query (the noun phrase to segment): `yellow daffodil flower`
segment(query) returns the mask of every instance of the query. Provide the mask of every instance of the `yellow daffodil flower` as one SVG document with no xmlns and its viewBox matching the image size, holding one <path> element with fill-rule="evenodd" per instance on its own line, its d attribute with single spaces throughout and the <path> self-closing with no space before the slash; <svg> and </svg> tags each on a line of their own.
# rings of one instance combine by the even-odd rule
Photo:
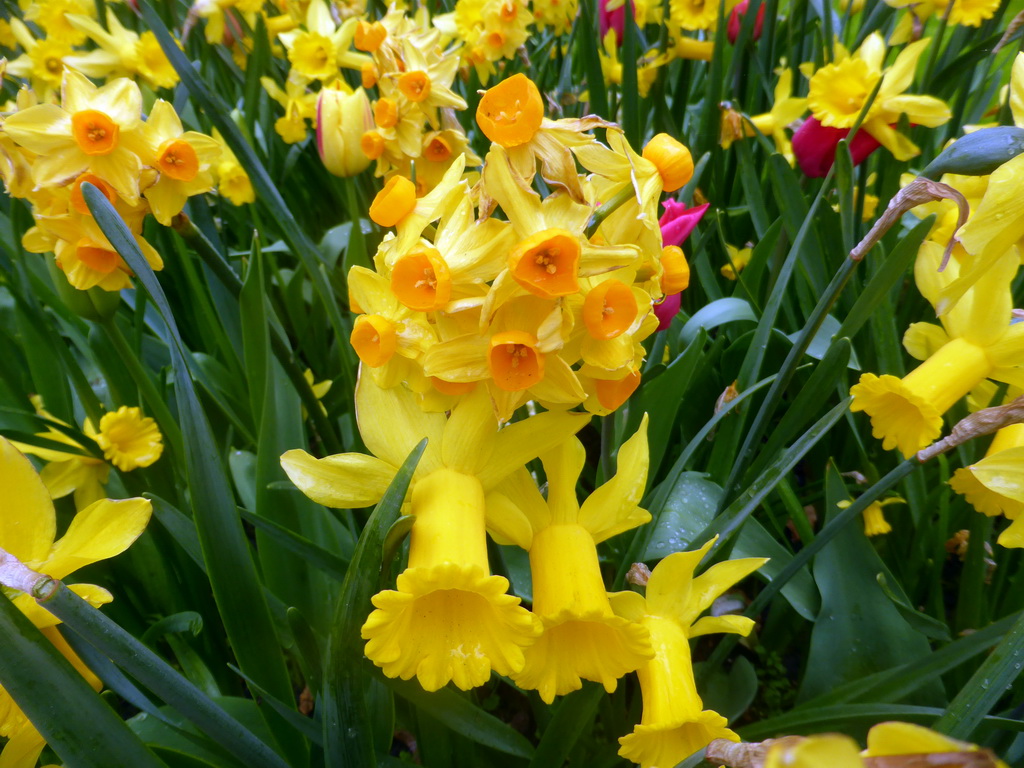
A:
<svg viewBox="0 0 1024 768">
<path fill-rule="evenodd" d="M 410 511 L 415 519 L 410 540 L 408 568 L 398 577 L 397 590 L 384 590 L 372 599 L 376 608 L 362 628 L 367 655 L 388 677 L 417 678 L 425 690 L 438 690 L 450 681 L 465 690 L 485 683 L 492 669 L 507 676 L 519 672 L 524 665 L 523 647 L 532 643 L 540 631 L 539 621 L 519 605 L 519 599 L 508 595 L 508 580 L 489 574 L 485 528 L 485 494 L 528 461 L 572 435 L 590 419 L 586 414 L 544 413 L 498 430 L 485 390 L 479 389 L 463 398 L 449 415 L 422 412 L 413 394 L 402 388 L 380 390 L 369 377 L 360 376 L 356 391 L 356 413 L 361 436 L 374 455 L 342 454 L 318 460 L 301 450 L 288 451 L 280 460 L 289 477 L 308 497 L 326 506 L 348 508 L 376 503 L 412 448 L 423 437 L 430 439 L 410 486 Z"/>
<path fill-rule="evenodd" d="M 524 468 L 488 497 L 488 526 L 496 535 L 529 551 L 533 586 L 533 611 L 544 627 L 540 638 L 525 651 L 525 667 L 512 678 L 522 689 L 536 689 L 545 703 L 580 688 L 584 679 L 600 682 L 609 693 L 615 690 L 619 678 L 654 657 L 646 628 L 613 613 L 604 585 L 598 561 L 597 543 L 649 521 L 650 514 L 638 506 L 646 483 L 648 464 L 646 415 L 637 433 L 619 448 L 617 473 L 581 505 L 577 502 L 575 489 L 586 458 L 582 444 L 575 437 L 542 456 L 548 483 L 547 498 L 542 497 L 529 473 Z"/>
<path fill-rule="evenodd" d="M 213 187 L 213 175 L 211 169 L 221 154 L 221 144 L 209 136 L 193 131 L 185 131 L 171 103 L 157 99 L 143 130 L 148 151 L 146 155 L 147 164 L 159 172 L 157 180 L 143 192 L 154 216 L 162 225 L 170 226 L 172 218 L 183 210 L 185 203 L 189 197 L 211 191 Z"/>
<path fill-rule="evenodd" d="M 220 160 L 216 165 L 214 174 L 218 181 L 218 192 L 233 204 L 239 206 L 255 201 L 255 191 L 247 173 L 229 146 L 224 141 L 218 130 L 214 127 L 212 135 L 219 145 L 221 150 Z"/>
<path fill-rule="evenodd" d="M 510 252 L 506 269 L 496 277 L 492 287 L 491 308 L 495 309 L 512 296 L 523 291 L 544 298 L 556 298 L 573 294 L 579 290 L 579 278 L 603 273 L 628 265 L 640 255 L 636 245 L 594 245 L 584 233 L 592 212 L 590 206 L 577 204 L 564 194 L 555 194 L 542 201 L 536 193 L 522 185 L 516 178 L 505 151 L 499 146 L 491 148 L 484 166 L 483 183 L 488 193 L 499 205 L 511 223 L 519 242 Z"/>
<path fill-rule="evenodd" d="M 855 54 L 840 58 L 841 51 L 837 51 L 836 61 L 819 68 L 810 79 L 808 105 L 814 117 L 827 127 L 852 128 L 876 84 L 881 80 L 881 86 L 865 117 L 861 127 L 892 153 L 897 160 L 907 160 L 919 154 L 919 149 L 906 137 L 898 133 L 892 126 L 905 113 L 911 123 L 932 127 L 944 124 L 952 117 L 949 107 L 939 99 L 929 96 L 912 96 L 904 93 L 911 84 L 918 59 L 930 42 L 927 38 L 904 47 L 890 68 L 883 69 L 887 46 L 878 32 L 870 34 Z"/>
<path fill-rule="evenodd" d="M 438 184 L 423 197 L 417 197 L 415 185 L 407 178 L 396 175 L 391 177 L 370 205 L 369 216 L 373 221 L 383 227 L 396 227 L 395 242 L 390 246 L 399 254 L 404 253 L 415 244 L 429 223 L 438 219 L 450 210 L 453 204 L 468 192 L 468 186 L 462 179 L 465 163 L 465 157 L 459 157 L 454 161 Z"/>
<path fill-rule="evenodd" d="M 312 0 L 307 7 L 304 30 L 294 30 L 282 33 L 278 37 L 284 45 L 293 69 L 307 79 L 328 82 L 339 76 L 339 67 L 359 71 L 363 64 L 370 63 L 371 59 L 366 54 L 348 50 L 356 33 L 357 18 L 349 18 L 339 26 L 335 24 L 327 3 L 322 0 Z"/>
<path fill-rule="evenodd" d="M 403 71 L 388 76 L 393 82 L 395 90 L 407 104 L 422 112 L 435 129 L 441 128 L 438 109 L 447 108 L 462 110 L 468 108 L 465 100 L 450 90 L 458 68 L 458 58 L 440 53 L 429 47 L 421 48 L 409 40 L 402 40 Z"/>
<path fill-rule="evenodd" d="M 721 145 L 725 148 L 729 147 L 733 141 L 755 135 L 755 129 L 763 135 L 772 138 L 778 153 L 783 155 L 791 165 L 795 162 L 790 138 L 786 135 L 786 129 L 806 112 L 808 101 L 806 97 L 796 97 L 792 95 L 792 70 L 787 68 L 782 70 L 774 90 L 774 102 L 770 111 L 746 119 L 731 110 L 724 110 L 723 118 Z"/>
<path fill-rule="evenodd" d="M 82 75 L 66 68 L 63 77 L 61 105 L 40 104 L 7 116 L 3 129 L 14 141 L 37 155 L 32 165 L 33 178 L 37 186 L 61 185 L 87 171 L 105 180 L 130 204 L 137 203 L 139 196 L 139 177 L 143 167 L 139 158 L 142 98 L 138 86 L 128 79 L 120 78 L 98 88 Z"/>
<path fill-rule="evenodd" d="M 505 303 L 483 333 L 477 330 L 434 344 L 423 356 L 423 374 L 448 382 L 463 383 L 485 381 L 499 421 L 504 422 L 527 400 L 535 399 L 545 404 L 556 404 L 566 407 L 582 402 L 586 395 L 570 365 L 559 353 L 564 345 L 567 322 L 571 316 L 556 302 L 533 296 L 520 296 Z"/>
<path fill-rule="evenodd" d="M 862 516 L 865 536 L 872 537 L 886 534 L 892 531 L 892 526 L 885 518 L 883 508 L 893 504 L 906 504 L 905 500 L 898 497 L 894 497 L 872 502 L 863 512 Z M 842 500 L 836 505 L 843 510 L 853 503 L 848 500 Z"/>
<path fill-rule="evenodd" d="M 749 558 L 727 561 L 714 565 L 697 578 L 692 574 L 713 544 L 714 538 L 698 550 L 672 554 L 661 561 L 651 574 L 646 587 L 646 599 L 634 591 L 612 594 L 612 604 L 616 613 L 641 624 L 648 629 L 656 656 L 637 670 L 643 698 L 642 722 L 630 734 L 619 739 L 621 756 L 646 768 L 674 765 L 717 738 L 739 741 L 738 735 L 727 728 L 727 720 L 712 710 L 705 710 L 696 689 L 689 643 L 691 638 L 714 633 L 749 634 L 754 624 L 753 619 L 732 615 L 700 617 L 722 593 L 766 563 L 765 558 Z"/>
<path fill-rule="evenodd" d="M 82 15 L 88 17 L 94 17 L 96 13 L 96 5 L 88 0 L 35 0 L 27 4 L 20 3 L 24 13 L 24 20 L 33 22 L 44 31 L 47 40 L 64 42 L 72 46 L 81 46 L 86 40 L 86 35 L 71 23 L 69 15 Z"/>
<path fill-rule="evenodd" d="M 568 35 L 578 15 L 578 0 L 534 0 L 531 4 L 535 24 L 541 28 L 550 28 L 556 36 Z"/>
<path fill-rule="evenodd" d="M 87 290 L 94 287 L 99 287 L 107 291 L 117 291 L 131 286 L 130 269 L 110 243 L 91 215 L 80 213 L 73 209 L 66 214 L 36 217 L 39 228 L 56 237 L 52 245 L 57 265 L 65 274 L 70 284 L 79 290 Z M 115 207 L 132 232 L 138 246 L 152 268 L 156 271 L 163 269 L 163 262 L 158 252 L 139 234 L 146 211 L 144 204 L 133 208 L 116 200 Z"/>
<path fill-rule="evenodd" d="M 42 100 L 48 100 L 61 86 L 64 68 L 64 58 L 73 53 L 72 43 L 59 37 L 38 39 L 34 38 L 27 26 L 18 18 L 12 17 L 10 21 L 11 31 L 23 51 L 21 55 L 7 63 L 6 70 L 8 74 L 28 80 L 32 88 Z"/>
<path fill-rule="evenodd" d="M 920 357 L 935 349 L 924 363 L 902 379 L 889 375 L 864 374 L 850 392 L 854 397 L 850 410 L 867 412 L 871 418 L 873 435 L 882 441 L 886 450 L 896 447 L 908 458 L 940 436 L 944 413 L 973 388 L 988 378 L 1018 386 L 1024 385 L 1024 324 L 1010 325 L 1012 305 L 1010 284 L 1021 262 L 1014 249 L 1007 252 L 942 320 L 942 327 L 924 323 L 913 324 L 905 334 L 904 345 L 911 354 Z M 942 246 L 926 240 L 920 248 L 914 274 L 920 291 L 933 305 L 937 304 L 944 288 L 959 277 L 959 265 L 952 260 L 941 273 Z"/>
<path fill-rule="evenodd" d="M 308 80 L 297 73 L 291 72 L 287 80 L 283 91 L 271 77 L 261 77 L 260 82 L 267 94 L 285 110 L 284 115 L 275 121 L 275 130 L 285 143 L 292 144 L 303 141 L 307 134 L 307 121 L 317 122 L 317 107 L 318 95 L 308 90 Z M 327 93 L 330 89 L 326 89 L 321 93 Z"/>
<path fill-rule="evenodd" d="M 89 37 L 98 47 L 92 51 L 73 55 L 66 58 L 66 64 L 89 77 L 99 79 L 125 77 L 133 79 L 140 78 L 152 88 L 173 88 L 179 80 L 177 73 L 163 51 L 153 32 L 148 30 L 140 34 L 126 28 L 121 24 L 113 10 L 107 8 L 106 29 L 94 19 L 83 15 L 73 15 L 66 17 L 69 23 Z"/>
<path fill-rule="evenodd" d="M 479 101 L 476 116 L 479 127 L 488 139 L 503 148 L 516 174 L 528 185 L 533 179 L 539 162 L 542 175 L 548 182 L 566 189 L 576 202 L 584 202 L 584 197 L 570 149 L 594 141 L 594 137 L 586 132 L 599 127 L 609 128 L 614 126 L 593 115 L 577 119 L 551 120 L 545 117 L 543 100 L 535 83 L 523 74 L 516 74 L 487 90 Z"/>
<path fill-rule="evenodd" d="M 993 17 L 1000 4 L 999 0 L 952 0 L 952 8 L 947 11 L 950 0 L 885 0 L 886 4 L 895 8 L 910 8 L 919 19 L 926 20 L 931 16 L 946 17 L 948 24 L 975 27 L 980 27 L 983 21 Z"/>
<path fill-rule="evenodd" d="M 0 547 L 34 570 L 56 579 L 63 579 L 78 569 L 121 553 L 143 532 L 151 514 L 151 502 L 140 498 L 117 501 L 102 499 L 79 511 L 61 539 L 56 541 L 56 515 L 49 492 L 27 458 L 8 441 L 0 436 L 0 484 L 5 494 L 4 514 L 0 518 Z M 0 755 L 0 765 L 33 766 L 45 742 L 5 690 L 0 687 L 0 737 L 10 738 Z M 84 673 L 85 669 L 53 629 L 60 621 L 27 594 L 9 594 L 6 589 L 0 599 L 9 599 L 36 626 L 45 630 L 48 638 Z M 97 608 L 113 599 L 107 590 L 92 584 L 71 584 L 68 588 Z M 86 678 L 99 690 L 98 680 L 87 673 Z"/>
<path fill-rule="evenodd" d="M 126 472 L 150 466 L 161 457 L 163 449 L 162 436 L 154 420 L 143 416 L 139 407 L 122 406 L 116 411 L 106 413 L 101 417 L 98 430 L 94 429 L 90 422 L 86 422 L 85 433 L 94 439 L 103 451 L 106 458 L 120 470 Z"/>
<path fill-rule="evenodd" d="M 248 26 L 252 28 L 255 22 L 256 13 L 262 10 L 265 0 L 193 0 L 190 17 L 206 18 L 205 40 L 211 44 L 223 44 L 229 21 L 228 13 L 235 12 L 241 13 Z M 231 18 L 232 33 L 237 33 L 241 37 L 241 30 L 237 22 Z"/>
<path fill-rule="evenodd" d="M 732 281 L 736 280 L 739 273 L 743 271 L 749 263 L 752 256 L 752 248 L 748 247 L 740 249 L 728 244 L 726 245 L 729 263 L 721 267 L 720 271 L 723 276 Z"/>
<path fill-rule="evenodd" d="M 981 752 L 987 753 L 991 758 L 991 764 L 999 768 L 1008 768 L 1006 763 L 998 759 L 988 750 L 984 750 L 973 744 L 953 739 L 919 725 L 900 722 L 884 722 L 871 727 L 867 737 L 867 748 L 861 753 L 865 757 L 879 757 L 899 755 L 918 755 L 923 756 L 936 753 L 944 754 L 960 752 L 972 753 Z"/>
<path fill-rule="evenodd" d="M 962 495 L 977 511 L 989 516 L 1003 515 L 1013 523 L 999 535 L 998 543 L 1005 547 L 1024 548 L 1024 424 L 1015 424 L 1003 428 L 996 433 L 984 458 L 974 464 L 957 470 L 949 482 L 954 491 Z"/>
</svg>

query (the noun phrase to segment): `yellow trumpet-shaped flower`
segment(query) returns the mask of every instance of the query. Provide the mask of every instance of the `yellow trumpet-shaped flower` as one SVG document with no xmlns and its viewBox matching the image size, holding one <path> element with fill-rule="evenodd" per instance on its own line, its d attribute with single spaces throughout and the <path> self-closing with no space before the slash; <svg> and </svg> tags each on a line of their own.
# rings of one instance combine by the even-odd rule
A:
<svg viewBox="0 0 1024 768">
<path fill-rule="evenodd" d="M 5 495 L 4 513 L 0 517 L 0 547 L 34 570 L 57 579 L 63 579 L 80 568 L 121 553 L 141 534 L 150 518 L 151 502 L 140 498 L 117 501 L 102 499 L 79 511 L 62 537 L 56 541 L 56 516 L 49 492 L 27 458 L 5 439 L 0 437 L 0 483 Z M 0 765 L 23 766 L 33 765 L 45 742 L 4 689 L 0 688 L 0 737 L 10 738 L 0 755 Z M 46 631 L 47 636 L 98 689 L 98 680 L 89 674 L 53 629 L 59 621 L 28 594 L 9 595 L 6 589 L 0 599 L 9 599 L 36 626 Z M 107 590 L 92 584 L 71 584 L 68 588 L 97 608 L 113 599 Z"/>
<path fill-rule="evenodd" d="M 278 36 L 287 50 L 287 56 L 294 70 L 310 80 L 316 79 L 328 82 L 338 77 L 340 67 L 358 70 L 371 61 L 369 56 L 349 50 L 352 41 L 355 36 L 358 19 L 350 17 L 339 26 L 334 23 L 328 3 L 323 0 L 312 0 L 306 9 L 305 28 L 282 33 Z"/>
<path fill-rule="evenodd" d="M 30 81 L 33 90 L 42 100 L 48 100 L 60 88 L 64 69 L 64 58 L 73 53 L 72 43 L 65 39 L 48 37 L 36 40 L 26 25 L 17 16 L 10 19 L 10 30 L 16 41 L 24 52 L 6 65 L 7 73 Z"/>
<path fill-rule="evenodd" d="M 883 511 L 884 507 L 897 503 L 906 504 L 905 500 L 897 497 L 871 502 L 862 514 L 865 536 L 872 537 L 886 534 L 892 531 L 892 526 L 886 519 Z M 853 503 L 848 500 L 842 500 L 836 505 L 843 510 Z"/>
<path fill-rule="evenodd" d="M 464 690 L 485 683 L 492 669 L 507 676 L 519 672 L 524 665 L 523 647 L 532 643 L 540 631 L 540 622 L 519 605 L 519 599 L 508 595 L 508 580 L 491 575 L 486 555 L 485 494 L 528 461 L 572 435 L 590 419 L 586 414 L 544 413 L 498 430 L 485 389 L 480 388 L 463 397 L 448 416 L 421 411 L 414 394 L 401 387 L 381 390 L 370 377 L 360 376 L 356 392 L 356 413 L 362 439 L 375 456 L 343 454 L 318 460 L 298 449 L 282 455 L 282 466 L 295 484 L 314 501 L 333 507 L 367 506 L 377 501 L 410 451 L 423 436 L 429 439 L 411 485 L 410 511 L 414 518 L 409 550 L 409 567 L 398 577 L 397 590 L 384 590 L 372 599 L 376 608 L 363 626 L 362 637 L 367 640 L 366 655 L 390 677 L 417 678 L 426 690 L 436 690 L 451 681 Z"/>
<path fill-rule="evenodd" d="M 698 550 L 668 555 L 653 571 L 647 584 L 646 599 L 633 591 L 611 595 L 615 613 L 642 624 L 649 630 L 655 657 L 637 671 L 643 698 L 643 710 L 640 724 L 627 736 L 620 738 L 620 755 L 646 768 L 673 766 L 718 737 L 738 741 L 738 736 L 728 728 L 726 719 L 713 711 L 705 709 L 696 688 L 688 639 L 712 633 L 749 634 L 754 624 L 752 619 L 732 615 L 699 617 L 724 592 L 767 562 L 765 558 L 747 558 L 723 562 L 711 567 L 699 577 L 694 577 L 694 571 L 713 544 L 713 539 Z"/>
<path fill-rule="evenodd" d="M 451 89 L 459 62 L 456 56 L 439 53 L 429 48 L 422 49 L 411 40 L 402 40 L 402 58 L 404 69 L 390 76 L 393 81 L 393 88 L 400 101 L 422 112 L 435 130 L 441 127 L 438 110 L 444 108 L 463 110 L 467 107 L 465 100 Z"/>
<path fill-rule="evenodd" d="M 858 118 L 876 84 L 881 80 L 881 86 L 865 117 L 861 127 L 900 160 L 907 160 L 919 154 L 919 149 L 907 138 L 891 127 L 905 113 L 911 123 L 932 127 L 942 125 L 950 119 L 951 113 L 947 105 L 936 97 L 908 95 L 904 93 L 912 83 L 917 62 L 930 41 L 926 39 L 912 43 L 902 50 L 890 68 L 883 70 L 886 48 L 882 35 L 876 32 L 870 35 L 856 52 L 818 69 L 810 79 L 808 105 L 813 115 L 826 127 L 851 128 Z"/>
<path fill-rule="evenodd" d="M 943 327 L 920 323 L 910 326 L 904 339 L 907 350 L 919 357 L 931 349 L 935 350 L 920 366 L 903 378 L 865 373 L 850 391 L 854 398 L 850 410 L 867 412 L 871 419 L 874 437 L 883 440 L 884 449 L 897 448 L 908 458 L 940 436 L 944 413 L 972 389 L 987 378 L 1018 385 L 1024 383 L 1024 324 L 1011 325 L 1012 298 L 1009 286 L 1019 266 L 1017 251 L 1008 251 L 942 320 Z M 959 266 L 954 260 L 941 273 L 942 246 L 926 240 L 920 248 L 914 274 L 921 293 L 935 306 L 944 288 L 959 277 Z"/>
<path fill-rule="evenodd" d="M 274 122 L 275 130 L 285 143 L 292 144 L 303 141 L 307 134 L 307 120 L 318 125 L 318 94 L 311 92 L 308 88 L 309 81 L 299 73 L 293 71 L 287 78 L 284 89 L 277 85 L 274 79 L 266 76 L 260 78 L 261 85 L 270 97 L 285 110 L 285 114 Z M 323 94 L 328 92 L 332 89 L 324 89 Z M 318 138 L 318 149 L 320 144 Z"/>
<path fill-rule="evenodd" d="M 974 464 L 957 470 L 949 481 L 952 488 L 967 499 L 977 511 L 989 516 L 1003 515 L 1013 522 L 1001 534 L 998 541 L 1002 546 L 1019 548 L 1024 546 L 1024 423 L 1005 427 L 997 432 L 984 458 Z"/>
<path fill-rule="evenodd" d="M 221 157 L 214 170 L 218 183 L 218 192 L 234 205 L 239 206 L 255 201 L 255 190 L 247 173 L 233 152 L 223 139 L 218 130 L 214 127 L 212 135 L 221 148 Z"/>
<path fill-rule="evenodd" d="M 488 527 L 501 538 L 509 540 L 529 551 L 533 584 L 533 612 L 542 621 L 543 633 L 525 652 L 525 666 L 513 679 L 523 689 L 536 689 L 546 703 L 580 688 L 584 679 L 600 682 L 609 693 L 615 690 L 619 678 L 654 657 L 646 628 L 613 612 L 605 589 L 598 561 L 597 543 L 649 521 L 651 515 L 638 507 L 646 482 L 648 463 L 646 416 L 637 433 L 620 448 L 616 475 L 598 489 L 581 506 L 576 499 L 576 486 L 586 458 L 582 444 L 574 437 L 542 457 L 549 488 L 546 501 L 525 469 L 488 497 Z"/>
</svg>

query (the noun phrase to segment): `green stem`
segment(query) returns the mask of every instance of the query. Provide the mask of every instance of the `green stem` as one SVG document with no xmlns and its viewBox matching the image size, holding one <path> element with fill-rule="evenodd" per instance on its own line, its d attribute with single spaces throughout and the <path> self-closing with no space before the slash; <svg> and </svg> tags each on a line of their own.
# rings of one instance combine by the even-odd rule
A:
<svg viewBox="0 0 1024 768">
<path fill-rule="evenodd" d="M 113 317 L 103 320 L 99 323 L 140 391 L 143 400 L 158 423 L 175 458 L 175 463 L 180 466 L 184 463 L 184 447 L 180 428 L 167 406 L 164 398 L 158 391 L 148 373 L 141 364 L 135 351 L 124 336 Z"/>
<path fill-rule="evenodd" d="M 595 210 L 588 223 L 585 232 L 586 237 L 592 237 L 597 231 L 605 219 L 606 219 L 622 205 L 636 195 L 631 184 L 627 184 L 619 191 L 613 195 L 610 199 Z"/>
</svg>

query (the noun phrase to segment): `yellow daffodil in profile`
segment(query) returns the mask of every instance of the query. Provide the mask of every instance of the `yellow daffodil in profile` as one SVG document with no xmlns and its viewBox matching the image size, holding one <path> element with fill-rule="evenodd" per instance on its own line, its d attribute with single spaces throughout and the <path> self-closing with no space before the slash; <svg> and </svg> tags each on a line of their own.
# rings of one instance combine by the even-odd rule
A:
<svg viewBox="0 0 1024 768">
<path fill-rule="evenodd" d="M 976 463 L 957 470 L 949 482 L 954 491 L 962 495 L 977 511 L 989 516 L 1003 515 L 1013 523 L 1000 534 L 998 541 L 1001 546 L 1019 548 L 1024 547 L 1024 424 L 1016 424 L 1002 428 L 996 433 L 984 458 Z"/>
<path fill-rule="evenodd" d="M 140 498 L 118 501 L 102 499 L 79 511 L 62 537 L 56 541 L 56 515 L 50 494 L 28 459 L 7 440 L 0 436 L 0 485 L 5 495 L 4 510 L 0 518 L 0 547 L 34 570 L 57 579 L 63 579 L 78 569 L 121 553 L 143 532 L 151 514 L 151 502 Z M 0 736 L 9 739 L 0 755 L 0 765 L 18 767 L 33 766 L 44 745 L 44 740 L 4 689 L 0 688 Z M 59 621 L 28 594 L 10 594 L 5 590 L 0 599 L 11 599 L 15 606 L 56 645 L 98 690 L 100 682 L 89 673 L 54 629 Z M 96 607 L 110 602 L 113 598 L 107 590 L 92 584 L 70 584 L 69 589 Z"/>
<path fill-rule="evenodd" d="M 776 151 L 784 156 L 791 165 L 795 162 L 791 142 L 785 130 L 807 111 L 807 98 L 792 96 L 792 85 L 793 70 L 786 68 L 780 74 L 774 90 L 774 102 L 770 111 L 746 119 L 730 108 L 723 111 L 721 145 L 727 149 L 734 141 L 755 135 L 755 130 L 774 141 Z"/>
<path fill-rule="evenodd" d="M 904 345 L 912 355 L 926 361 L 905 377 L 865 373 L 851 390 L 853 411 L 865 411 L 871 418 L 873 436 L 882 440 L 885 450 L 897 448 L 908 458 L 941 436 L 942 415 L 972 389 L 988 378 L 1018 386 L 1024 385 L 1024 324 L 1011 325 L 1012 300 L 1011 283 L 1020 263 L 1018 252 L 1014 249 L 1006 252 L 949 313 L 942 317 L 942 326 L 924 323 L 911 324 L 904 338 Z M 944 288 L 958 278 L 960 271 L 957 261 L 951 261 L 943 272 L 938 271 L 942 258 L 942 246 L 926 240 L 920 248 L 915 269 L 915 276 L 919 290 L 935 306 Z"/>
<path fill-rule="evenodd" d="M 143 191 L 155 218 L 163 225 L 170 226 L 172 218 L 183 210 L 188 197 L 210 191 L 213 186 L 212 166 L 220 156 L 221 146 L 215 139 L 194 131 L 184 131 L 181 121 L 171 104 L 161 99 L 155 102 L 144 128 L 147 151 L 147 164 L 159 172 L 158 180 Z"/>
<path fill-rule="evenodd" d="M 61 86 L 65 58 L 74 52 L 70 42 L 59 38 L 49 38 L 35 39 L 26 25 L 17 16 L 10 19 L 10 29 L 18 45 L 24 52 L 6 64 L 6 70 L 8 74 L 30 81 L 33 90 L 42 100 L 48 100 Z"/>
<path fill-rule="evenodd" d="M 220 159 L 215 168 L 215 176 L 218 182 L 218 192 L 234 205 L 239 206 L 255 201 L 255 191 L 247 173 L 233 152 L 223 139 L 218 130 L 214 128 L 212 133 L 213 137 L 220 145 L 221 151 Z"/>
<path fill-rule="evenodd" d="M 698 550 L 672 554 L 661 561 L 651 574 L 646 587 L 646 599 L 634 591 L 612 594 L 612 604 L 617 614 L 640 623 L 649 630 L 655 657 L 637 670 L 643 698 L 642 722 L 630 734 L 619 739 L 621 756 L 646 768 L 674 766 L 718 737 L 738 741 L 738 736 L 728 728 L 726 719 L 712 710 L 705 710 L 696 689 L 689 643 L 691 638 L 714 633 L 749 634 L 754 624 L 753 619 L 732 615 L 699 617 L 721 594 L 767 562 L 765 558 L 748 558 L 726 561 L 713 566 L 697 578 L 692 574 L 713 544 L 714 538 Z"/>
<path fill-rule="evenodd" d="M 854 54 L 842 57 L 843 51 L 838 51 L 836 61 L 819 68 L 810 79 L 808 105 L 813 115 L 826 127 L 852 128 L 877 83 L 881 80 L 881 86 L 865 117 L 861 127 L 892 153 L 897 160 L 907 160 L 919 154 L 919 149 L 905 136 L 892 127 L 904 113 L 911 123 L 931 127 L 942 125 L 950 119 L 951 111 L 945 103 L 935 97 L 908 95 L 904 93 L 912 83 L 917 62 L 930 41 L 925 39 L 906 45 L 889 69 L 883 68 L 887 48 L 881 35 L 876 32 L 869 35 Z"/>
<path fill-rule="evenodd" d="M 125 78 L 116 79 L 97 89 L 85 76 L 66 68 L 63 77 L 61 105 L 40 104 L 10 115 L 4 122 L 4 131 L 17 143 L 37 155 L 32 167 L 33 178 L 37 186 L 61 185 L 88 171 L 108 182 L 128 203 L 135 204 L 139 196 L 139 176 L 143 167 L 139 158 L 142 97 L 138 85 Z"/>
<path fill-rule="evenodd" d="M 261 85 L 270 97 L 284 109 L 284 115 L 276 120 L 274 126 L 277 133 L 285 143 L 290 144 L 301 142 L 306 138 L 308 130 L 307 121 L 318 123 L 318 94 L 308 89 L 309 80 L 294 71 L 289 74 L 283 90 L 274 79 L 266 76 L 260 78 Z M 332 89 L 325 89 L 321 94 L 329 93 Z"/>
<path fill-rule="evenodd" d="M 638 506 L 645 488 L 648 466 L 646 415 L 637 433 L 619 448 L 617 473 L 580 505 L 576 497 L 576 486 L 587 456 L 581 443 L 575 437 L 542 456 L 549 489 L 545 501 L 525 468 L 488 496 L 488 526 L 500 539 L 508 540 L 529 551 L 533 586 L 533 611 L 544 627 L 539 640 L 525 651 L 525 667 L 512 678 L 522 689 L 536 689 L 545 703 L 580 688 L 584 679 L 600 682 L 609 693 L 615 690 L 619 678 L 654 657 L 646 627 L 614 614 L 602 579 L 597 549 L 599 543 L 650 520 L 650 514 Z"/>
<path fill-rule="evenodd" d="M 728 263 L 721 267 L 720 271 L 723 276 L 732 281 L 736 280 L 740 272 L 744 270 L 749 263 L 752 257 L 752 247 L 746 247 L 741 249 L 731 245 L 727 244 Z"/>
<path fill-rule="evenodd" d="M 519 605 L 519 599 L 508 594 L 508 580 L 490 573 L 486 544 L 485 494 L 527 462 L 571 436 L 589 420 L 588 414 L 542 413 L 499 430 L 485 389 L 479 388 L 464 396 L 449 415 L 422 412 L 413 393 L 401 387 L 381 390 L 370 377 L 361 374 L 356 391 L 356 414 L 362 440 L 375 455 L 341 454 L 318 460 L 298 449 L 283 454 L 282 467 L 301 491 L 318 503 L 340 508 L 365 507 L 378 501 L 402 462 L 424 436 L 429 442 L 413 477 L 409 510 L 414 519 L 409 547 L 408 567 L 397 579 L 397 589 L 383 591 L 373 598 L 375 608 L 362 628 L 367 655 L 388 677 L 417 678 L 426 691 L 438 690 L 450 681 L 465 690 L 485 683 L 492 670 L 508 676 L 520 672 L 524 663 L 523 648 L 531 644 L 540 632 L 539 620 Z"/>
<path fill-rule="evenodd" d="M 306 9 L 305 28 L 282 33 L 278 37 L 284 45 L 293 69 L 307 79 L 328 82 L 339 76 L 339 66 L 359 71 L 363 64 L 371 63 L 368 55 L 348 50 L 355 35 L 358 19 L 349 18 L 339 26 L 334 23 L 328 3 L 323 0 L 312 0 Z"/>
</svg>

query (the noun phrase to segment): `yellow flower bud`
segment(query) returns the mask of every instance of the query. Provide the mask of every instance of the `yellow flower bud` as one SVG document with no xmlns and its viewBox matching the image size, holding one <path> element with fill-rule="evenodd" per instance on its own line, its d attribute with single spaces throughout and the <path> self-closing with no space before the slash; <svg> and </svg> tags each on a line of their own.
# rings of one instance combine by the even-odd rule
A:
<svg viewBox="0 0 1024 768">
<path fill-rule="evenodd" d="M 350 94 L 331 88 L 325 88 L 320 93 L 317 104 L 316 136 L 318 152 L 327 170 L 336 176 L 347 177 L 356 175 L 368 167 L 370 160 L 361 149 L 361 138 L 366 131 L 373 128 L 373 116 L 368 98 L 361 88 Z"/>
</svg>

